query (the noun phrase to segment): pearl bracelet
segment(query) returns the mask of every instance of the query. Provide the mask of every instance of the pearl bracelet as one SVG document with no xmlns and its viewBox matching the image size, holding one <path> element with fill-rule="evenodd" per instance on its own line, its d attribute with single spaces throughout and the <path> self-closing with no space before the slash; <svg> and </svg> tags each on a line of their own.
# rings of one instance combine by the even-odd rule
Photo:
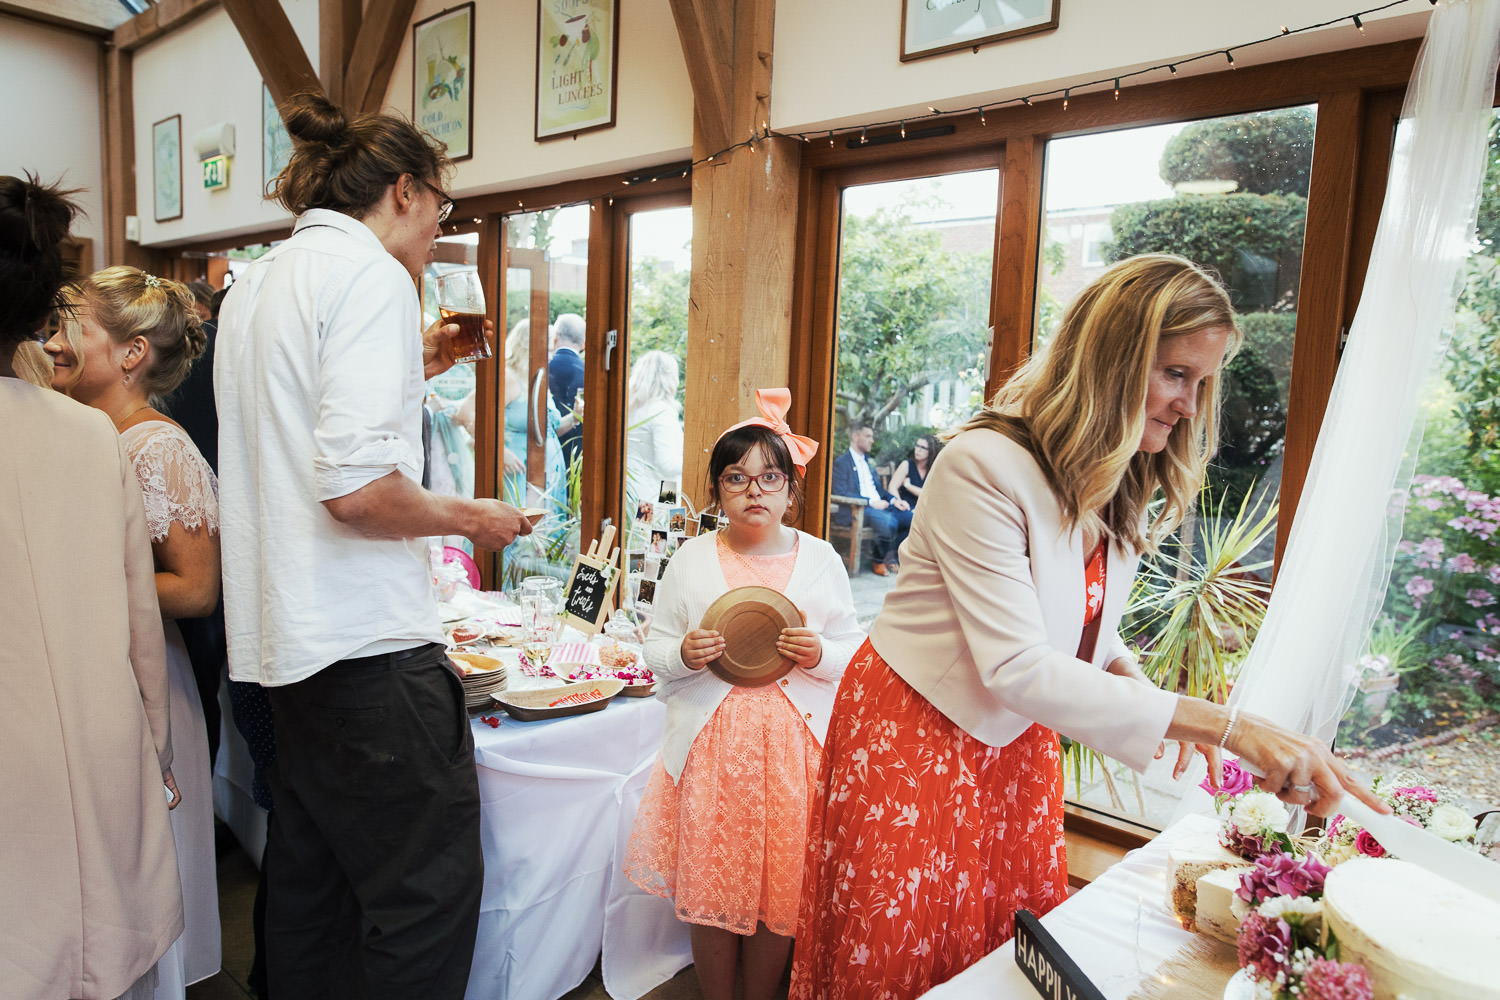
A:
<svg viewBox="0 0 1500 1000">
<path fill-rule="evenodd" d="M 1235 706 L 1230 709 L 1227 723 L 1222 735 L 1218 743 L 1218 747 L 1222 749 L 1227 747 L 1227 743 L 1238 719 L 1239 711 L 1239 707 Z"/>
</svg>

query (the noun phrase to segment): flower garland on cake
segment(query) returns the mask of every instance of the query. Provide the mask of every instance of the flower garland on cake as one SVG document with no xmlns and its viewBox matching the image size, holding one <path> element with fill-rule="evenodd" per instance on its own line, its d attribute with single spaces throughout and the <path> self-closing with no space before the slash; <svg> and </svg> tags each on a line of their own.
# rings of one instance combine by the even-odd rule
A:
<svg viewBox="0 0 1500 1000">
<path fill-rule="evenodd" d="M 1236 947 L 1238 965 L 1250 975 L 1257 1000 L 1373 1000 L 1373 987 L 1367 970 L 1361 964 L 1340 962 L 1338 941 L 1323 929 L 1323 885 L 1331 866 L 1360 854 L 1380 858 L 1388 853 L 1370 833 L 1342 815 L 1333 817 L 1323 835 L 1309 847 L 1285 832 L 1291 816 L 1275 796 L 1254 789 L 1253 777 L 1230 758 L 1222 762 L 1222 782 L 1217 790 L 1205 780 L 1200 787 L 1214 794 L 1215 807 L 1221 818 L 1220 843 L 1254 865 L 1242 874 L 1230 909 L 1240 921 Z M 1415 775 L 1403 773 L 1390 780 L 1375 779 L 1371 788 L 1403 819 L 1449 841 L 1478 851 L 1495 850 L 1496 844 L 1481 843 L 1474 820 L 1456 803 L 1456 796 L 1439 786 L 1420 784 Z"/>
</svg>

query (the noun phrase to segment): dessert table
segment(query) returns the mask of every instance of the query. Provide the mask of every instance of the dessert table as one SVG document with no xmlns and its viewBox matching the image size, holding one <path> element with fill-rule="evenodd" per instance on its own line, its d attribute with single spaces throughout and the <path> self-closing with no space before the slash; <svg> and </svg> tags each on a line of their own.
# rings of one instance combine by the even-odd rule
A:
<svg viewBox="0 0 1500 1000">
<path fill-rule="evenodd" d="M 603 711 L 546 721 L 520 722 L 495 709 L 500 725 L 493 729 L 476 716 L 471 718 L 480 797 L 484 879 L 478 935 L 467 995 L 472 1000 L 554 1000 L 580 984 L 600 959 L 606 988 L 613 1000 L 635 1000 L 692 962 L 686 926 L 677 921 L 670 901 L 641 892 L 621 873 L 624 851 L 639 802 L 660 747 L 666 706 L 654 698 L 615 698 Z M 214 783 L 215 809 L 257 863 L 265 840 L 265 813 L 250 799 L 251 763 L 222 696 L 225 722 Z M 512 665 L 512 687 L 535 686 L 545 682 L 519 676 Z"/>
<path fill-rule="evenodd" d="M 1172 983 L 1164 979 L 1152 985 L 1144 981 L 1159 975 L 1159 967 L 1194 941 L 1196 935 L 1183 929 L 1167 907 L 1165 888 L 1169 849 L 1178 841 L 1218 825 L 1211 816 L 1190 815 L 1174 823 L 1146 845 L 1128 854 L 1100 877 L 1042 918 L 1041 923 L 1108 1000 L 1124 1000 L 1143 993 L 1143 983 L 1156 995 L 1171 996 Z M 1006 943 L 957 976 L 924 994 L 928 1000 L 1027 1000 L 1040 996 L 1015 962 L 1014 942 Z"/>
</svg>

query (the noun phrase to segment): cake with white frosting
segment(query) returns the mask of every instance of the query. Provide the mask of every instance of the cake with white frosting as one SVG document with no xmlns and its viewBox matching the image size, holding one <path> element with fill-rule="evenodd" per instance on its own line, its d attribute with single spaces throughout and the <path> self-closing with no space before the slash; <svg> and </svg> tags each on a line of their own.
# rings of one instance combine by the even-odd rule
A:
<svg viewBox="0 0 1500 1000">
<path fill-rule="evenodd" d="M 1324 890 L 1324 929 L 1338 940 L 1340 961 L 1364 964 L 1373 983 L 1375 1000 L 1500 1000 L 1500 904 L 1410 863 L 1394 859 L 1357 857 L 1335 867 L 1326 880 Z"/>
<path fill-rule="evenodd" d="M 1197 879 L 1194 929 L 1198 932 L 1232 945 L 1236 943 L 1240 919 L 1234 912 L 1235 891 L 1240 887 L 1242 873 L 1248 869 L 1240 867 L 1210 871 Z"/>
<path fill-rule="evenodd" d="M 1245 869 L 1247 862 L 1221 845 L 1217 826 L 1204 826 L 1193 830 L 1173 844 L 1168 853 L 1167 903 L 1185 929 L 1192 929 L 1195 923 L 1198 885 L 1199 879 L 1208 872 L 1224 869 Z"/>
</svg>

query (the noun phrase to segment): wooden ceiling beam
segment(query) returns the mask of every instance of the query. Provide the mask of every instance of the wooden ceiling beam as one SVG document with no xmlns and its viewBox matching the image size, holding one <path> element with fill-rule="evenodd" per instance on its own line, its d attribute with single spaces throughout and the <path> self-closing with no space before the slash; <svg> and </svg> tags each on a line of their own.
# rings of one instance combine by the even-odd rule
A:
<svg viewBox="0 0 1500 1000">
<path fill-rule="evenodd" d="M 345 71 L 350 62 L 362 22 L 362 0 L 319 0 L 319 42 L 320 46 L 319 75 L 325 95 L 336 105 L 343 106 L 345 102 Z"/>
<path fill-rule="evenodd" d="M 322 85 L 279 0 L 221 0 L 276 104 L 280 105 L 296 94 L 306 92 L 323 93 Z"/>
<path fill-rule="evenodd" d="M 219 5 L 222 0 L 160 0 L 144 11 L 114 29 L 113 40 L 115 46 L 125 52 L 132 51 L 173 31 L 190 21 L 208 12 Z"/>
<path fill-rule="evenodd" d="M 733 121 L 733 105 L 736 57 L 734 49 L 736 3 L 731 0 L 669 0 L 693 92 L 696 132 L 713 151 L 729 145 L 729 137 L 736 132 Z"/>
<path fill-rule="evenodd" d="M 383 105 L 400 48 L 407 36 L 416 0 L 371 0 L 364 14 L 348 60 L 344 78 L 342 106 L 351 113 L 378 111 Z"/>
</svg>

